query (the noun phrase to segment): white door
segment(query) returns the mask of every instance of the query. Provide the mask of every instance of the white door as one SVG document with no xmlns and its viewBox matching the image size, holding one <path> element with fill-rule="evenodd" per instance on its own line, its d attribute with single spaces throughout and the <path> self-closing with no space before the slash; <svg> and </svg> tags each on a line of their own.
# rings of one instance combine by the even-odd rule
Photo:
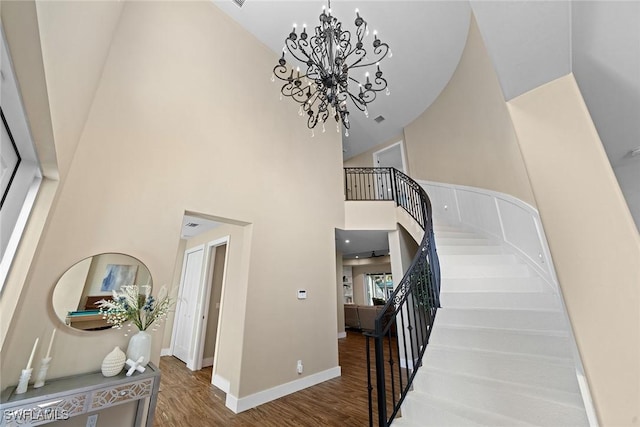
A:
<svg viewBox="0 0 640 427">
<path fill-rule="evenodd" d="M 392 145 L 374 153 L 374 163 L 375 167 L 393 167 L 405 173 L 406 173 L 402 143 L 401 141 Z"/>
<path fill-rule="evenodd" d="M 374 153 L 373 154 L 374 167 L 392 167 L 406 173 L 403 150 L 401 141 Z M 378 175 L 376 185 L 376 194 L 377 198 L 392 199 L 393 197 L 391 193 L 392 188 L 391 181 L 391 175 Z"/>
<path fill-rule="evenodd" d="M 200 246 L 186 251 L 183 263 L 182 276 L 176 311 L 176 315 L 173 333 L 173 355 L 191 366 L 193 357 L 192 348 L 193 338 L 197 328 L 198 296 L 201 281 L 204 247 Z"/>
</svg>

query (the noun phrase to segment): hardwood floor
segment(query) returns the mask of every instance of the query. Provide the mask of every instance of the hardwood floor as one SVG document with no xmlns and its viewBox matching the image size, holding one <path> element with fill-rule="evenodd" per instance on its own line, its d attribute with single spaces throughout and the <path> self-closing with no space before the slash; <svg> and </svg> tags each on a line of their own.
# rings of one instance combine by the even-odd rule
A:
<svg viewBox="0 0 640 427">
<path fill-rule="evenodd" d="M 339 340 L 339 362 L 342 369 L 342 376 L 238 414 L 234 413 L 225 407 L 225 394 L 210 384 L 211 376 L 211 367 L 195 372 L 190 371 L 180 360 L 169 356 L 161 358 L 160 365 L 162 375 L 159 395 L 154 424 L 155 427 L 191 426 L 271 426 L 275 427 L 290 426 L 368 426 L 368 414 L 365 339 L 360 333 L 348 331 L 346 339 Z"/>
</svg>

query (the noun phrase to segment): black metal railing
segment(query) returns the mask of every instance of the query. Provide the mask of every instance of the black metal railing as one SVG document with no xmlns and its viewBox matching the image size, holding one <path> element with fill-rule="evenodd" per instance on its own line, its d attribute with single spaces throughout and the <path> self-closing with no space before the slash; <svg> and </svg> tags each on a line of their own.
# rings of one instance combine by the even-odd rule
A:
<svg viewBox="0 0 640 427">
<path fill-rule="evenodd" d="M 430 200 L 423 188 L 405 174 L 393 168 L 345 168 L 345 200 L 391 200 L 404 209 L 424 230 L 424 236 L 409 268 L 376 319 L 374 332 L 365 332 L 366 340 L 367 366 L 368 378 L 369 425 L 373 426 L 376 417 L 380 426 L 388 426 L 398 414 L 402 403 L 410 388 L 423 357 L 439 305 L 440 283 L 440 268 L 434 239 Z M 377 404 L 374 409 L 374 390 Z M 372 355 L 370 341 L 374 342 Z M 375 384 L 371 381 L 375 375 Z"/>
</svg>

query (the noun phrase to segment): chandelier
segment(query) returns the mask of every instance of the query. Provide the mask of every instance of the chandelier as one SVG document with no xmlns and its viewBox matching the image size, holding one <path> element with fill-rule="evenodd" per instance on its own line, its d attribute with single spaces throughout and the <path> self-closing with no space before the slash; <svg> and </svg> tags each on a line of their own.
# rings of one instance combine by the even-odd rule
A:
<svg viewBox="0 0 640 427">
<path fill-rule="evenodd" d="M 391 57 L 389 46 L 378 38 L 377 32 L 373 31 L 372 49 L 368 55 L 362 40 L 369 34 L 367 23 L 360 15 L 356 8 L 355 29 L 355 41 L 350 31 L 343 29 L 342 24 L 332 14 L 329 0 L 328 8 L 324 7 L 319 17 L 320 25 L 316 26 L 312 34 L 308 34 L 305 25 L 300 34 L 296 34 L 296 25 L 285 40 L 282 56 L 273 70 L 272 81 L 276 81 L 273 76 L 285 82 L 281 89 L 281 94 L 300 103 L 299 115 L 306 115 L 307 125 L 312 131 L 320 121 L 325 132 L 324 124 L 330 116 L 336 120 L 338 133 L 341 121 L 346 129 L 345 136 L 349 136 L 350 123 L 347 102 L 350 99 L 354 105 L 368 117 L 367 105 L 375 100 L 379 92 L 385 91 L 388 96 L 387 80 L 383 76 L 379 62 L 387 56 Z M 294 69 L 288 69 L 285 54 L 286 50 L 300 64 Z M 376 66 L 375 70 L 357 73 L 356 69 Z M 301 72 L 300 67 L 306 67 L 306 71 Z"/>
</svg>

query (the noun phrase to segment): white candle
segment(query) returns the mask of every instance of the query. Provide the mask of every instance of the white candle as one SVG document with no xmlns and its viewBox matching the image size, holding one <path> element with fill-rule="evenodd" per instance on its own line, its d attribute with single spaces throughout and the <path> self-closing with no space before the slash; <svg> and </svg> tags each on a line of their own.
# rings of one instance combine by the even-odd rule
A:
<svg viewBox="0 0 640 427">
<path fill-rule="evenodd" d="M 54 340 L 55 335 L 56 333 L 56 329 L 54 329 L 52 333 L 52 334 L 48 348 L 46 356 L 46 358 L 49 358 L 50 356 L 50 354 Z"/>
<path fill-rule="evenodd" d="M 33 359 L 37 346 L 39 339 L 40 338 L 36 338 L 28 363 L 25 369 L 27 370 L 31 369 L 31 367 Z"/>
</svg>

